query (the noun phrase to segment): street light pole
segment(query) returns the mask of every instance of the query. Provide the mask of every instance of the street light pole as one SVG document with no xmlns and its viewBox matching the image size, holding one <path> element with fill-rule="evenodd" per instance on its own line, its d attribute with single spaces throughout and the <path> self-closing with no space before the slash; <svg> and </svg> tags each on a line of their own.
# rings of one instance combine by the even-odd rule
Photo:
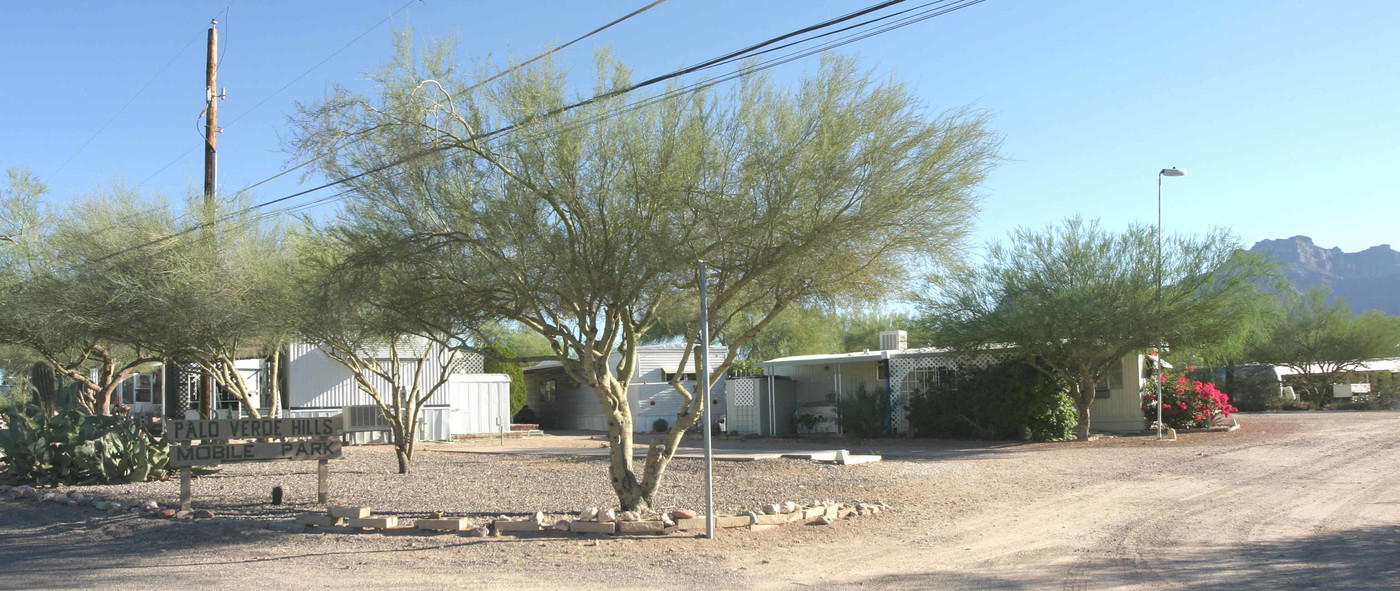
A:
<svg viewBox="0 0 1400 591">
<path fill-rule="evenodd" d="M 1163 209 L 1162 190 L 1162 180 L 1164 176 L 1178 177 L 1186 175 L 1185 170 L 1173 167 L 1160 170 L 1157 179 L 1157 217 L 1155 278 L 1156 282 L 1156 304 L 1160 316 L 1163 283 L 1162 274 L 1162 213 Z M 1156 395 L 1156 422 L 1157 438 L 1160 442 L 1163 438 L 1162 408 L 1164 388 L 1161 358 L 1163 344 L 1159 336 L 1159 341 L 1154 359 L 1154 366 L 1155 370 L 1153 378 Z"/>
</svg>

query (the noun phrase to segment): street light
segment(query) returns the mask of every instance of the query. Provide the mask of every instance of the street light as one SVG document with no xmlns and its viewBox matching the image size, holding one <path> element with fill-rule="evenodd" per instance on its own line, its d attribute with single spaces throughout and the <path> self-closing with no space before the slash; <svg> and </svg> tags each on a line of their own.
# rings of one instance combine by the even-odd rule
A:
<svg viewBox="0 0 1400 591">
<path fill-rule="evenodd" d="M 1160 170 L 1158 174 L 1156 256 L 1156 267 L 1155 271 L 1157 288 L 1156 301 L 1159 314 L 1161 302 L 1162 279 L 1162 177 L 1180 177 L 1186 174 L 1186 170 L 1173 167 Z M 1163 438 L 1162 407 L 1163 399 L 1162 368 L 1161 359 L 1163 343 L 1159 342 L 1154 360 L 1155 372 L 1153 378 L 1156 395 L 1156 419 L 1157 438 L 1160 442 Z"/>
</svg>

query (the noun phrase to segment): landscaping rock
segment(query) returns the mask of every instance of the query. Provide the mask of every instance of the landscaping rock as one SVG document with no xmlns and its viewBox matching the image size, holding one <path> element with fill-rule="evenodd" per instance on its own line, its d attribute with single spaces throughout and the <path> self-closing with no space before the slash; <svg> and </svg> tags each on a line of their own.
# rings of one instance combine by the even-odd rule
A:
<svg viewBox="0 0 1400 591">
<path fill-rule="evenodd" d="M 59 502 L 60 499 L 66 499 L 66 497 L 62 496 L 58 493 L 48 492 L 50 493 L 44 493 L 41 498 L 40 497 L 41 502 Z"/>
<path fill-rule="evenodd" d="M 159 504 L 152 500 L 148 500 L 135 505 L 134 504 L 134 509 L 145 512 L 154 512 L 160 510 Z"/>
<path fill-rule="evenodd" d="M 640 521 L 640 516 L 638 512 L 634 511 L 623 511 L 617 515 L 617 522 L 633 522 Z"/>
<path fill-rule="evenodd" d="M 770 504 L 762 506 L 761 510 L 762 513 L 767 515 L 780 514 L 781 512 L 781 507 L 777 504 Z"/>
<path fill-rule="evenodd" d="M 834 523 L 834 520 L 828 517 L 824 516 L 820 516 L 815 519 L 811 522 L 814 525 L 830 525 Z"/>
<path fill-rule="evenodd" d="M 382 516 L 378 517 L 360 517 L 346 518 L 346 525 L 353 528 L 368 529 L 386 529 L 398 526 L 398 518 L 395 516 Z"/>
<path fill-rule="evenodd" d="M 94 509 L 105 511 L 112 509 L 113 503 L 106 501 L 98 501 L 93 504 Z"/>
<path fill-rule="evenodd" d="M 193 511 L 185 510 L 179 510 L 174 513 L 174 518 L 179 519 L 193 519 Z"/>
<path fill-rule="evenodd" d="M 567 532 L 571 530 L 571 525 L 570 521 L 566 520 L 559 520 L 550 528 L 554 531 Z"/>
<path fill-rule="evenodd" d="M 660 521 L 622 521 L 617 524 L 617 534 L 662 534 L 666 526 Z"/>
<path fill-rule="evenodd" d="M 31 486 L 23 485 L 15 488 L 12 492 L 15 496 L 22 498 L 39 498 L 40 495 L 37 489 Z"/>
<path fill-rule="evenodd" d="M 784 514 L 793 513 L 799 509 L 798 505 L 795 502 L 790 501 L 783 503 L 780 507 L 780 512 Z"/>
<path fill-rule="evenodd" d="M 597 521 L 601 523 L 608 523 L 615 522 L 617 518 L 616 512 L 612 509 L 605 509 L 598 514 Z"/>
<path fill-rule="evenodd" d="M 173 509 L 165 509 L 154 512 L 154 516 L 167 519 L 176 517 L 177 511 Z"/>
<path fill-rule="evenodd" d="M 444 514 L 439 511 L 434 511 L 429 514 L 427 518 L 430 519 L 444 519 Z"/>
<path fill-rule="evenodd" d="M 211 519 L 215 517 L 215 514 L 211 510 L 205 509 L 199 509 L 193 511 L 193 517 L 200 519 Z"/>
<path fill-rule="evenodd" d="M 334 517 L 340 517 L 348 519 L 357 518 L 355 519 L 369 517 L 371 510 L 369 507 L 349 506 L 332 506 L 328 508 L 329 514 Z"/>
<path fill-rule="evenodd" d="M 479 527 L 473 528 L 465 532 L 468 537 L 486 537 L 489 533 L 487 528 L 483 526 Z"/>
<path fill-rule="evenodd" d="M 589 507 L 579 512 L 576 521 L 592 521 L 596 520 L 599 514 L 599 509 L 595 507 Z"/>
<path fill-rule="evenodd" d="M 612 534 L 616 532 L 616 524 L 612 522 L 575 522 L 571 524 L 571 532 L 579 534 L 585 534 L 589 533 L 600 534 Z"/>
<path fill-rule="evenodd" d="M 686 509 L 678 509 L 670 512 L 670 517 L 676 520 L 697 518 L 699 515 L 697 511 Z"/>
<path fill-rule="evenodd" d="M 415 520 L 414 526 L 416 529 L 428 531 L 460 531 L 466 529 L 465 524 L 466 518 L 431 518 Z"/>
<path fill-rule="evenodd" d="M 324 513 L 304 513 L 296 516 L 295 521 L 303 526 L 312 527 L 322 527 L 339 526 L 345 524 L 345 518 L 334 517 Z"/>
</svg>

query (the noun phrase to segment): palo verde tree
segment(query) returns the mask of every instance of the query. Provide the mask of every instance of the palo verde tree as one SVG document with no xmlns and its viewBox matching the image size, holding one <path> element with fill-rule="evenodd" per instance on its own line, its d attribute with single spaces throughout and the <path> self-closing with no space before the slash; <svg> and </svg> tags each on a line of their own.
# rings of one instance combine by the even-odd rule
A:
<svg viewBox="0 0 1400 591">
<path fill-rule="evenodd" d="M 1039 232 L 1023 227 L 1013 232 L 1009 244 L 991 244 L 984 264 L 932 278 L 929 292 L 917 299 L 937 344 L 970 352 L 1009 347 L 1040 372 L 1068 383 L 1079 412 L 1077 437 L 1087 439 L 1096 387 L 1124 355 L 1166 345 L 1199 347 L 1228 340 L 1246 327 L 1251 310 L 1267 303 L 1268 296 L 1259 288 L 1272 269 L 1254 254 L 1240 249 L 1236 239 L 1223 230 L 1214 230 L 1202 237 L 1176 236 L 1165 238 L 1159 251 L 1155 228 L 1135 224 L 1122 233 L 1109 232 L 1094 222 L 1077 217 Z"/>
<path fill-rule="evenodd" d="M 31 350 L 66 378 L 80 385 L 77 406 L 93 414 L 110 415 L 116 392 L 123 380 L 145 365 L 161 360 L 158 355 L 124 340 L 124 325 L 113 323 L 104 285 L 86 280 L 87 270 L 73 263 L 75 252 L 123 232 L 113 225 L 145 205 L 131 192 L 115 186 L 80 197 L 61 212 L 54 212 L 44 199 L 48 190 L 27 171 L 12 168 L 0 208 L 0 276 L 0 341 Z"/>
<path fill-rule="evenodd" d="M 1327 404 L 1332 398 L 1331 384 L 1336 383 L 1339 375 L 1359 369 L 1366 360 L 1400 356 L 1400 317 L 1389 316 L 1377 311 L 1356 315 L 1341 299 L 1328 303 L 1328 289 L 1315 286 L 1305 292 L 1290 295 L 1280 304 L 1282 318 L 1265 339 L 1259 339 L 1245 355 L 1251 360 L 1294 369 L 1295 378 L 1309 400 L 1319 405 Z"/>
<path fill-rule="evenodd" d="M 317 233 L 302 245 L 301 292 L 294 298 L 301 310 L 297 315 L 299 337 L 318 346 L 325 355 L 351 372 L 358 390 L 372 400 L 389 426 L 400 474 L 408 474 L 418 436 L 419 417 L 430 398 L 444 391 L 462 355 L 457 349 L 443 347 L 442 341 L 416 331 L 416 327 L 442 323 L 435 315 L 435 303 L 420 290 L 425 284 L 416 282 L 391 260 L 383 260 L 376 264 L 346 264 L 346 253 L 324 234 Z"/>
<path fill-rule="evenodd" d="M 566 74 L 546 58 L 484 85 L 451 63 L 451 44 L 433 45 L 418 56 L 403 34 L 395 61 L 371 75 L 377 94 L 371 97 L 342 88 L 297 115 L 297 149 L 306 154 L 334 153 L 320 161 L 327 176 L 354 179 L 339 238 L 368 265 L 389 258 L 406 270 L 402 279 L 426 285 L 437 314 L 450 309 L 450 322 L 425 319 L 425 335 L 456 335 L 454 346 L 474 349 L 473 327 L 492 321 L 524 327 L 551 342 L 551 355 L 575 381 L 590 388 L 607 417 L 611 484 L 625 510 L 649 505 L 686 430 L 696 425 L 707 398 L 674 381 L 684 405 L 669 431 L 655 438 L 640 469 L 633 461 L 634 419 L 627 400 L 640 342 L 663 308 L 696 296 L 698 260 L 709 262 L 711 334 L 732 333 L 728 358 L 712 369 L 716 380 L 731 366 L 738 351 L 791 305 L 864 301 L 881 297 L 903 281 L 912 265 L 952 260 L 976 213 L 975 188 L 994 159 L 997 142 L 979 115 L 960 111 L 931 117 L 903 84 L 875 78 L 848 58 L 832 57 L 789 90 L 762 76 L 749 76 L 728 93 L 678 92 L 659 96 L 631 90 L 630 71 L 604 52 L 597 56 L 592 99 L 574 108 Z M 696 341 L 700 327 L 690 325 L 686 339 Z"/>
</svg>

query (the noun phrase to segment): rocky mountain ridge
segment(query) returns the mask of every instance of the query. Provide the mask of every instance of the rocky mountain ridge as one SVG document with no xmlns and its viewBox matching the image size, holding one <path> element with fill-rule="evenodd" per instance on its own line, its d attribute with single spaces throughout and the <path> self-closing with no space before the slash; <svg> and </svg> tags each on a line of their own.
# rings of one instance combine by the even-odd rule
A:
<svg viewBox="0 0 1400 591">
<path fill-rule="evenodd" d="M 1331 287 L 1333 297 L 1342 297 L 1354 311 L 1378 310 L 1393 315 L 1400 315 L 1400 253 L 1385 244 L 1348 254 L 1339 248 L 1323 248 L 1316 245 L 1310 237 L 1298 235 L 1287 239 L 1263 240 L 1256 243 L 1251 249 L 1265 254 L 1279 261 L 1287 278 L 1300 291 L 1319 285 Z"/>
</svg>

